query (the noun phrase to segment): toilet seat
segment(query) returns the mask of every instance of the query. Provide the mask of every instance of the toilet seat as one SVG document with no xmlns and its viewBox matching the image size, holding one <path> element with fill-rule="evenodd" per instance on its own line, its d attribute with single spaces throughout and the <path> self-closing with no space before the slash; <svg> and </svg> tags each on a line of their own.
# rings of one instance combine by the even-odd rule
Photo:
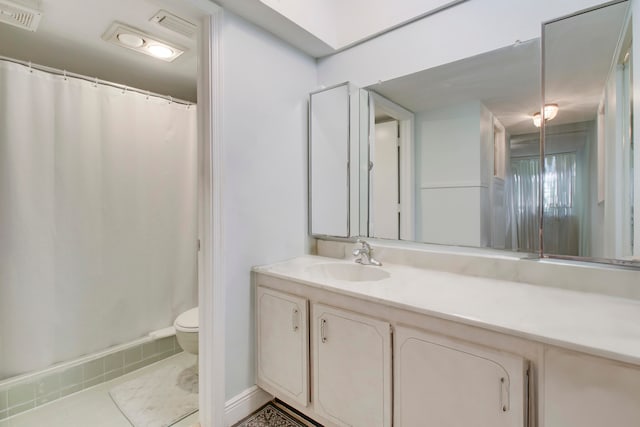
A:
<svg viewBox="0 0 640 427">
<path fill-rule="evenodd" d="M 198 307 L 196 307 L 186 311 L 178 316 L 174 322 L 174 326 L 177 331 L 186 332 L 198 332 L 199 318 L 199 314 Z"/>
</svg>

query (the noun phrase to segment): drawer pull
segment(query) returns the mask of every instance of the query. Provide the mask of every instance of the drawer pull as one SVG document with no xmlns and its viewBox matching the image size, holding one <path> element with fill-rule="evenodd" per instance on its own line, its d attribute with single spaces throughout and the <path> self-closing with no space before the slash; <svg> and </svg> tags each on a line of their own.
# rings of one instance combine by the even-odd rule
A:
<svg viewBox="0 0 640 427">
<path fill-rule="evenodd" d="M 500 379 L 501 399 L 501 408 L 502 412 L 507 412 L 510 408 L 510 404 L 509 399 L 510 401 L 509 392 L 509 386 L 508 381 L 505 377 L 501 377 Z"/>
<path fill-rule="evenodd" d="M 292 328 L 294 332 L 297 332 L 299 328 L 299 310 L 295 308 L 294 308 L 292 312 Z"/>
<path fill-rule="evenodd" d="M 321 319 L 320 324 L 321 322 L 321 341 L 322 343 L 326 343 L 327 342 L 326 331 L 326 321 L 325 319 Z"/>
</svg>

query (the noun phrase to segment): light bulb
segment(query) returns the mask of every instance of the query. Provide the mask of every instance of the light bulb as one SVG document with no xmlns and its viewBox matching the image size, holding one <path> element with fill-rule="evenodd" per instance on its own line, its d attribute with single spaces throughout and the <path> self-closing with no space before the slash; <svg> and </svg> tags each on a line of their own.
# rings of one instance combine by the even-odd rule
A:
<svg viewBox="0 0 640 427">
<path fill-rule="evenodd" d="M 552 120 L 556 117 L 559 110 L 558 104 L 546 104 L 544 107 L 545 122 Z M 533 122 L 535 127 L 541 127 L 541 116 L 540 112 L 533 113 Z"/>
<path fill-rule="evenodd" d="M 147 49 L 152 55 L 157 57 L 160 58 L 168 58 L 174 55 L 174 51 L 170 48 L 169 47 L 157 44 L 152 44 L 147 47 Z"/>
<path fill-rule="evenodd" d="M 117 35 L 117 39 L 123 44 L 126 46 L 136 48 L 140 47 L 144 44 L 144 40 L 140 37 L 136 35 L 127 33 L 122 33 Z"/>
</svg>

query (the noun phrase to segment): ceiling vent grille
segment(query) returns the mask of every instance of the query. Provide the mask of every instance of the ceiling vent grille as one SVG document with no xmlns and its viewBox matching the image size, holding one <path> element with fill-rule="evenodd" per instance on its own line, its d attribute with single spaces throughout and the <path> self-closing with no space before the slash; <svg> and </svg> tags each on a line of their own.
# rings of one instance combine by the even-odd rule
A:
<svg viewBox="0 0 640 427">
<path fill-rule="evenodd" d="M 36 31 L 42 16 L 41 12 L 36 9 L 18 3 L 10 0 L 0 0 L 0 23 L 4 23 L 31 31 Z"/>
<path fill-rule="evenodd" d="M 189 38 L 194 38 L 197 31 L 197 27 L 196 25 L 165 10 L 160 10 L 149 20 L 164 28 Z"/>
</svg>

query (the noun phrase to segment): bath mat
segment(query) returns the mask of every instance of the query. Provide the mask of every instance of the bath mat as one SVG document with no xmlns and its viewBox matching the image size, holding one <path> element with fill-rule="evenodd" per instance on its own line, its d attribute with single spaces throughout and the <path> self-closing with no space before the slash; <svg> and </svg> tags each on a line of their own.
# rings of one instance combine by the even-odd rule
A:
<svg viewBox="0 0 640 427">
<path fill-rule="evenodd" d="M 244 420 L 234 425 L 233 427 L 306 427 L 306 425 L 299 422 L 285 412 L 281 410 L 272 403 L 271 401 Z"/>
<path fill-rule="evenodd" d="M 116 386 L 109 393 L 112 399 L 124 415 L 134 427 L 168 427 L 197 411 L 198 407 L 198 376 L 196 372 L 196 356 L 191 357 L 181 357 L 170 363 L 139 377 Z"/>
</svg>

